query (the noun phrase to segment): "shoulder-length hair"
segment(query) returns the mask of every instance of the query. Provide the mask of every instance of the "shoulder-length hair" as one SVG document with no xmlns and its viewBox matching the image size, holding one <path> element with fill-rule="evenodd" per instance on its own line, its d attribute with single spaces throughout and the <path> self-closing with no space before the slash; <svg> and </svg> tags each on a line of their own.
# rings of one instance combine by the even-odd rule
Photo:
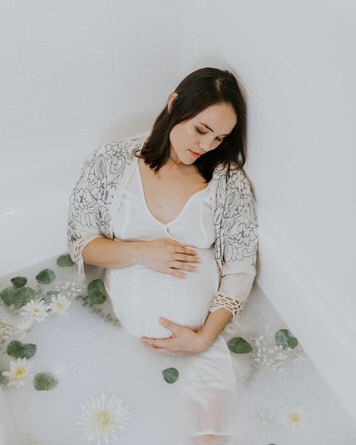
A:
<svg viewBox="0 0 356 445">
<path fill-rule="evenodd" d="M 211 180 L 215 167 L 221 163 L 227 168 L 227 175 L 230 176 L 230 170 L 232 166 L 242 169 L 246 161 L 245 143 L 246 131 L 246 105 L 234 74 L 229 71 L 211 67 L 205 67 L 192 72 L 179 83 L 174 92 L 178 94 L 169 113 L 168 108 L 168 103 L 155 120 L 152 130 L 139 155 L 135 153 L 137 157 L 141 158 L 156 172 L 168 161 L 170 154 L 170 145 L 169 135 L 174 126 L 182 122 L 188 121 L 210 106 L 222 103 L 231 104 L 235 111 L 237 118 L 237 122 L 231 133 L 223 139 L 218 148 L 205 153 L 193 163 L 207 182 Z"/>
</svg>

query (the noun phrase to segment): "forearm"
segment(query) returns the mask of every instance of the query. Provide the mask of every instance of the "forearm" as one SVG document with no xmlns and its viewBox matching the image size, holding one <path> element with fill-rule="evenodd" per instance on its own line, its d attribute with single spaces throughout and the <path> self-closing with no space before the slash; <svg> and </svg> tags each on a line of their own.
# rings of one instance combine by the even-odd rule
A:
<svg viewBox="0 0 356 445">
<path fill-rule="evenodd" d="M 139 246 L 143 243 L 132 241 L 116 241 L 103 238 L 95 238 L 94 240 L 87 244 L 83 250 L 82 256 L 83 256 L 84 263 L 101 267 L 112 269 L 124 268 L 138 263 L 138 254 Z"/>
<path fill-rule="evenodd" d="M 214 342 L 218 336 L 232 318 L 232 313 L 226 309 L 222 308 L 212 312 L 210 312 L 204 324 L 198 333 L 201 337 L 202 341 L 202 346 L 203 350 L 208 349 Z"/>
</svg>

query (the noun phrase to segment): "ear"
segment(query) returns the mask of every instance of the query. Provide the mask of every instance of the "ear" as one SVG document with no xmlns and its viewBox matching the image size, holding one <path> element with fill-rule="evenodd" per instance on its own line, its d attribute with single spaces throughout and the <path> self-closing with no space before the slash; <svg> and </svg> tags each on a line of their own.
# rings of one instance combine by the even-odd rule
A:
<svg viewBox="0 0 356 445">
<path fill-rule="evenodd" d="M 171 94 L 168 99 L 168 113 L 170 113 L 172 108 L 175 101 L 178 96 L 178 94 L 174 92 L 174 93 Z"/>
</svg>

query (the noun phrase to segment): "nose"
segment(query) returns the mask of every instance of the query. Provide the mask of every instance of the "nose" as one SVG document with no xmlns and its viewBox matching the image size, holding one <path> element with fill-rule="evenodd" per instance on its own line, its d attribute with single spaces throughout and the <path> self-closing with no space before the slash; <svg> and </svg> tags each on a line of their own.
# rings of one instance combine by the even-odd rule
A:
<svg viewBox="0 0 356 445">
<path fill-rule="evenodd" d="M 200 141 L 198 145 L 199 145 L 200 151 L 201 154 L 205 153 L 209 150 L 209 146 L 208 141 L 204 140 L 205 141 Z"/>
</svg>

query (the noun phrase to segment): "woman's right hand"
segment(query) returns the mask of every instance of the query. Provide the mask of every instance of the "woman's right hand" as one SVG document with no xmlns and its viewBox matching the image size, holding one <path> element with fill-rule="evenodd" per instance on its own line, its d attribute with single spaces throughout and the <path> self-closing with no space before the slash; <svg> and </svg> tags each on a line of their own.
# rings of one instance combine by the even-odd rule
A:
<svg viewBox="0 0 356 445">
<path fill-rule="evenodd" d="M 187 247 L 183 244 L 175 240 L 171 240 L 166 238 L 155 239 L 155 240 L 139 242 L 138 263 L 143 265 L 153 270 L 182 278 L 186 277 L 185 273 L 179 271 L 178 269 L 190 271 L 198 270 L 193 265 L 187 263 L 200 262 L 200 258 L 196 256 L 197 252 L 193 249 Z"/>
</svg>

